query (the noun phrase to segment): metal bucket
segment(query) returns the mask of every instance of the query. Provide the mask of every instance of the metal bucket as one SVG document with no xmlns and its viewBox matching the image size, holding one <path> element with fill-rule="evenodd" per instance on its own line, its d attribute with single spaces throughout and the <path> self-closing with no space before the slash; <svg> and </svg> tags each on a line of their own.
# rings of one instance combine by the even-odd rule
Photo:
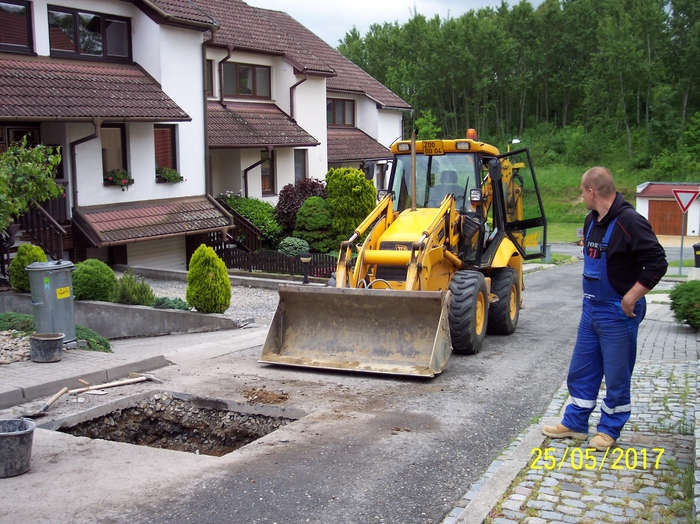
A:
<svg viewBox="0 0 700 524">
<path fill-rule="evenodd" d="M 30 348 L 30 357 L 31 361 L 44 363 L 51 362 L 56 362 L 62 360 L 64 335 L 63 333 L 34 333 L 29 336 Z"/>
<path fill-rule="evenodd" d="M 263 347 L 260 362 L 295 366 L 430 377 L 441 372 L 451 353 L 447 312 L 449 293 L 440 292 L 380 290 L 283 285 L 279 286 L 279 304 Z"/>
<path fill-rule="evenodd" d="M 35 423 L 29 419 L 8 419 L 6 420 L 0 420 L 0 478 L 5 478 L 19 475 L 25 473 L 30 467 L 31 452 L 33 439 L 33 433 L 36 427 Z"/>
</svg>

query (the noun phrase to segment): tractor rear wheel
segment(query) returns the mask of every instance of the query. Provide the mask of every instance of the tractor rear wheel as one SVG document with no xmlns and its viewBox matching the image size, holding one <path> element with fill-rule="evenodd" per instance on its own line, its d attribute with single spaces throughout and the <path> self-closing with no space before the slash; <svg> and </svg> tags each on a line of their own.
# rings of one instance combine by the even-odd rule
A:
<svg viewBox="0 0 700 524">
<path fill-rule="evenodd" d="M 483 275 L 476 271 L 458 271 L 452 278 L 450 285 L 451 296 L 448 317 L 453 351 L 458 354 L 465 354 L 470 355 L 477 354 L 480 350 L 487 331 L 488 313 L 488 295 L 487 286 Z"/>
<path fill-rule="evenodd" d="M 511 335 L 515 330 L 519 319 L 520 301 L 520 288 L 517 276 L 517 272 L 511 268 L 501 268 L 492 270 L 491 277 L 491 292 L 498 297 L 498 301 L 490 304 L 488 314 L 489 318 L 488 323 L 488 332 L 492 334 L 503 335 Z"/>
</svg>

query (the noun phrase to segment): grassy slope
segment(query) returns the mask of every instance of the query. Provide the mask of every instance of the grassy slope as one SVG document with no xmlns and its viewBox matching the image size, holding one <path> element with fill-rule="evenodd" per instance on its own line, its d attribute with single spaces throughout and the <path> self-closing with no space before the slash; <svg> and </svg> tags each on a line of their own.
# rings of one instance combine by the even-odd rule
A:
<svg viewBox="0 0 700 524">
<path fill-rule="evenodd" d="M 548 242 L 575 242 L 577 238 L 577 230 L 582 227 L 587 211 L 580 198 L 580 187 L 581 177 L 588 167 L 561 165 L 550 165 L 536 168 L 536 174 L 543 200 L 548 226 Z M 631 204 L 635 204 L 636 186 L 646 181 L 643 174 L 631 173 L 623 168 L 611 168 L 618 189 Z"/>
</svg>

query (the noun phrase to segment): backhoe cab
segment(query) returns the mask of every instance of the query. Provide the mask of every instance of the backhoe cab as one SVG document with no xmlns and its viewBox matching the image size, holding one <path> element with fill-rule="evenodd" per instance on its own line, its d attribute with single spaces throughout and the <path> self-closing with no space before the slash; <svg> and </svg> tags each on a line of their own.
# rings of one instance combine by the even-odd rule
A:
<svg viewBox="0 0 700 524">
<path fill-rule="evenodd" d="M 479 141 L 472 129 L 463 140 L 400 141 L 391 146 L 394 159 L 389 188 L 372 213 L 361 223 L 350 238 L 341 244 L 333 287 L 323 288 L 280 285 L 280 301 L 262 352 L 261 362 L 301 366 L 426 376 L 434 376 L 445 367 L 451 351 L 472 355 L 480 351 L 486 332 L 505 335 L 516 331 L 523 287 L 522 261 L 544 257 L 546 241 L 546 220 L 528 148 L 500 154 L 496 147 Z"/>
</svg>

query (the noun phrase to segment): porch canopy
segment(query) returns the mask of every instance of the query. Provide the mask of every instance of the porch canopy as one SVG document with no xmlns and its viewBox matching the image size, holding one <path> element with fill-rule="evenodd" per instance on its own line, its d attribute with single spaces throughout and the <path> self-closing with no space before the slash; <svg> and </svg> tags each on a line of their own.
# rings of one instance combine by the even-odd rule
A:
<svg viewBox="0 0 700 524">
<path fill-rule="evenodd" d="M 191 121 L 190 116 L 162 91 L 159 85 L 137 65 L 100 65 L 46 61 L 39 57 L 35 59 L 0 59 L 0 121 L 63 121 L 70 122 L 91 121 L 96 118 L 114 122 L 133 121 L 164 122 Z"/>
<path fill-rule="evenodd" d="M 203 196 L 167 199 L 165 200 L 74 208 L 73 217 L 73 226 L 80 230 L 93 246 L 98 248 L 184 235 L 217 231 L 225 232 L 231 227 L 232 217 L 211 196 Z"/>
<path fill-rule="evenodd" d="M 328 139 L 328 163 L 352 162 L 356 161 L 361 162 L 367 160 L 387 160 L 392 158 L 391 151 L 359 129 L 355 128 L 335 128 L 329 127 L 327 135 Z"/>
<path fill-rule="evenodd" d="M 262 148 L 270 146 L 279 147 L 301 147 L 316 146 L 320 143 L 302 128 L 290 117 L 275 105 L 267 103 L 229 103 L 209 102 L 208 107 L 208 132 L 209 148 L 251 148 L 258 147 Z"/>
</svg>

